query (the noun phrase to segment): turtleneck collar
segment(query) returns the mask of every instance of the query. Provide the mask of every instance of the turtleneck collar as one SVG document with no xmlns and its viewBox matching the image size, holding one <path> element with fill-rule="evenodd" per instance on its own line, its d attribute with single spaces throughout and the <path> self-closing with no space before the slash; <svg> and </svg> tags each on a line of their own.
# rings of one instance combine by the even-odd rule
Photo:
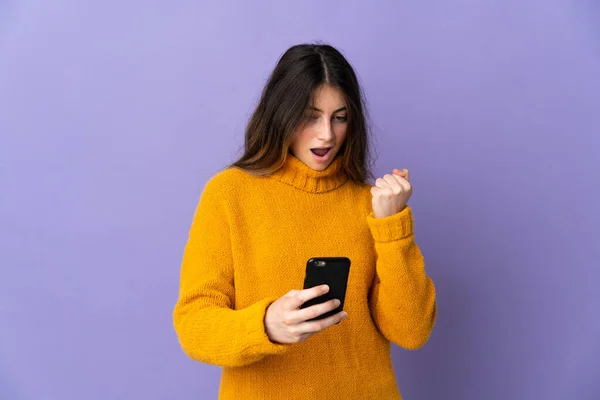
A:
<svg viewBox="0 0 600 400">
<path fill-rule="evenodd" d="M 342 161 L 342 157 L 338 155 L 334 159 L 326 169 L 322 171 L 318 171 L 311 168 L 305 164 L 292 154 L 288 154 L 284 165 L 278 170 L 271 175 L 271 177 L 294 187 L 310 193 L 322 193 L 334 190 L 344 184 L 349 179 L 343 168 Z"/>
</svg>

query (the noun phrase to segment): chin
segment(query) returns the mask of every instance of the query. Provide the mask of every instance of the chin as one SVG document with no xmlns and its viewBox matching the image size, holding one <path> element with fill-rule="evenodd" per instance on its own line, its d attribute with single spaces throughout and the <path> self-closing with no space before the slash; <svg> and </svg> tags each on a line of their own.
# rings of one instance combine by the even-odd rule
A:
<svg viewBox="0 0 600 400">
<path fill-rule="evenodd" d="M 309 165 L 311 168 L 317 171 L 322 171 L 326 169 L 329 165 L 330 163 L 326 164 L 328 165 L 320 164 L 316 164 L 316 166 L 313 162 L 313 165 Z"/>
</svg>

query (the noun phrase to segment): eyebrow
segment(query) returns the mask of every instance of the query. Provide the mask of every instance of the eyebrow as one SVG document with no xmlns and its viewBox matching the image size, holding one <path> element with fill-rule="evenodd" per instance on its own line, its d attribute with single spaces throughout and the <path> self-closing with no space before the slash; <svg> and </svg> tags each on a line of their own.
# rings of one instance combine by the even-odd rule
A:
<svg viewBox="0 0 600 400">
<path fill-rule="evenodd" d="M 348 107 L 343 107 L 339 109 L 338 109 L 333 112 L 333 114 L 337 113 L 341 111 L 345 111 L 347 108 Z M 316 107 L 312 107 L 312 109 L 319 112 L 323 112 L 323 111 Z"/>
</svg>

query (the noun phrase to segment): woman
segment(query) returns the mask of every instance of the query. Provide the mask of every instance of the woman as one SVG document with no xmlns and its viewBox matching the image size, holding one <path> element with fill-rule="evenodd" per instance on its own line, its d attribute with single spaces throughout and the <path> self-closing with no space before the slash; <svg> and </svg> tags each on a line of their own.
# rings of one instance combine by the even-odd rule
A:
<svg viewBox="0 0 600 400">
<path fill-rule="evenodd" d="M 368 185 L 368 138 L 360 88 L 352 67 L 336 49 L 327 45 L 300 45 L 290 48 L 277 63 L 246 130 L 245 151 L 240 160 L 211 178 L 204 188 L 192 225 L 183 258 L 179 298 L 174 311 L 174 324 L 182 348 L 192 359 L 224 367 L 219 399 L 400 399 L 390 356 L 390 341 L 407 349 L 419 349 L 428 339 L 436 317 L 435 287 L 425 271 L 423 258 L 414 240 L 411 209 L 406 205 L 412 191 L 407 170 L 395 170 Z M 306 263 L 310 257 L 348 257 L 352 263 L 343 310 L 324 319 L 311 320 L 338 307 L 337 299 L 301 309 L 302 304 L 327 292 L 326 285 L 302 290 Z"/>
</svg>

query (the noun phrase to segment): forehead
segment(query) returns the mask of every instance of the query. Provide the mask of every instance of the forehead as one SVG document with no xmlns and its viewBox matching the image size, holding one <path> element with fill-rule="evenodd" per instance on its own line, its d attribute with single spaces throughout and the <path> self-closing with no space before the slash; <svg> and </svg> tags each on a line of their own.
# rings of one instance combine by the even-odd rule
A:
<svg viewBox="0 0 600 400">
<path fill-rule="evenodd" d="M 313 105 L 316 107 L 321 109 L 326 108 L 332 108 L 337 109 L 345 106 L 345 99 L 343 93 L 338 89 L 329 85 L 322 85 L 315 90 L 313 94 Z"/>
</svg>

